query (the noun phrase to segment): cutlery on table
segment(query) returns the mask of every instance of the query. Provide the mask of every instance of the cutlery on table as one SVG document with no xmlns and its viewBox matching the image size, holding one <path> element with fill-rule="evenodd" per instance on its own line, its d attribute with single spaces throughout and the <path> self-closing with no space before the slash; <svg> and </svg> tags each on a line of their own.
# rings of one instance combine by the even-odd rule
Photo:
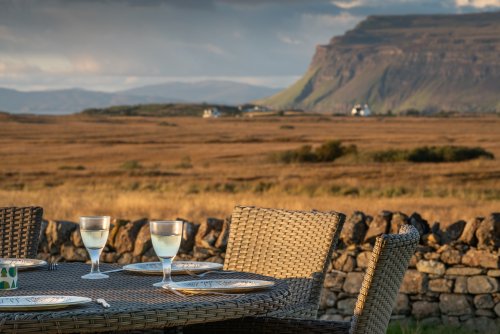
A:
<svg viewBox="0 0 500 334">
<path fill-rule="evenodd" d="M 209 274 L 229 274 L 238 273 L 235 271 L 228 271 L 216 270 L 208 271 L 198 274 L 195 273 L 188 270 L 185 270 L 186 273 L 190 276 L 194 277 L 201 278 Z"/>
<path fill-rule="evenodd" d="M 103 308 L 109 308 L 110 306 L 111 305 L 107 303 L 104 299 L 100 298 L 95 300 L 96 302 L 97 303 L 101 305 L 102 305 Z"/>
<path fill-rule="evenodd" d="M 49 271 L 53 271 L 58 269 L 58 263 L 56 262 L 49 262 L 48 265 L 48 269 Z"/>
<path fill-rule="evenodd" d="M 104 274 L 116 272 L 119 272 L 124 270 L 123 268 L 119 268 L 119 269 L 110 270 L 106 271 L 101 271 L 100 273 Z"/>
</svg>

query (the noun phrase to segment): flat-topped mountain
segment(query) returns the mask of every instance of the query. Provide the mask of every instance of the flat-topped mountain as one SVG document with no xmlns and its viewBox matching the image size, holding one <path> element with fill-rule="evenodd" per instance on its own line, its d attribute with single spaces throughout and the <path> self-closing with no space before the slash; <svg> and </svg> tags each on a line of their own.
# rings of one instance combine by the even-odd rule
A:
<svg viewBox="0 0 500 334">
<path fill-rule="evenodd" d="M 329 44 L 318 46 L 309 68 L 303 77 L 287 89 L 271 97 L 257 102 L 277 108 L 293 108 L 329 112 L 347 112 L 357 103 L 368 103 L 372 110 L 378 113 L 397 112 L 412 109 L 428 111 L 453 110 L 458 111 L 500 111 L 500 12 L 475 14 L 451 15 L 372 16 L 359 23 L 357 27 L 341 36 L 332 38 Z"/>
</svg>

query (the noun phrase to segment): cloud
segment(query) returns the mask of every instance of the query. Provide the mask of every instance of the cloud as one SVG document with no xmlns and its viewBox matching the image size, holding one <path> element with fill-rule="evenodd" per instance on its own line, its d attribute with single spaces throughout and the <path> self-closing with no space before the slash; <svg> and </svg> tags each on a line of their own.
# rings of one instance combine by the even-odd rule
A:
<svg viewBox="0 0 500 334">
<path fill-rule="evenodd" d="M 365 4 L 365 1 L 361 0 L 338 0 L 336 1 L 332 1 L 332 5 L 333 4 L 338 7 L 344 9 L 348 9 L 361 6 Z"/>
<path fill-rule="evenodd" d="M 479 8 L 496 7 L 500 7 L 500 0 L 455 0 L 455 2 L 456 6 L 461 7 L 472 7 Z"/>
<path fill-rule="evenodd" d="M 279 33 L 278 35 L 278 39 L 282 42 L 286 44 L 295 45 L 299 45 L 303 43 L 298 39 Z"/>
</svg>

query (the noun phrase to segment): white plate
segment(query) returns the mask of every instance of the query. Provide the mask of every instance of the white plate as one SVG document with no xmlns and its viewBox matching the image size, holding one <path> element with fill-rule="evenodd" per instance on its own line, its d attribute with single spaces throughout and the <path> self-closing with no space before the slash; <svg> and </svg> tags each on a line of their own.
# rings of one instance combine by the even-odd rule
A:
<svg viewBox="0 0 500 334">
<path fill-rule="evenodd" d="M 198 273 L 215 270 L 220 270 L 223 268 L 223 264 L 209 262 L 181 261 L 174 261 L 172 264 L 172 275 L 186 274 L 188 271 L 192 273 Z M 145 262 L 143 263 L 138 263 L 126 265 L 123 268 L 125 271 L 136 272 L 147 274 L 163 275 L 162 266 L 160 262 Z"/>
<path fill-rule="evenodd" d="M 177 290 L 196 293 L 209 292 L 238 293 L 261 290 L 270 288 L 274 286 L 274 282 L 270 281 L 258 280 L 236 279 L 215 279 L 211 280 L 198 280 L 179 282 L 177 282 L 171 287 Z"/>
<path fill-rule="evenodd" d="M 47 265 L 47 262 L 43 260 L 34 259 L 14 258 L 0 258 L 0 265 L 7 264 L 14 264 L 16 265 L 18 269 L 25 269 L 34 268 Z"/>
<path fill-rule="evenodd" d="M 53 309 L 64 308 L 70 306 L 90 303 L 92 300 L 86 297 L 53 295 L 40 295 L 36 296 L 28 296 L 6 297 L 0 297 L 0 311 L 22 311 L 46 309 Z"/>
</svg>

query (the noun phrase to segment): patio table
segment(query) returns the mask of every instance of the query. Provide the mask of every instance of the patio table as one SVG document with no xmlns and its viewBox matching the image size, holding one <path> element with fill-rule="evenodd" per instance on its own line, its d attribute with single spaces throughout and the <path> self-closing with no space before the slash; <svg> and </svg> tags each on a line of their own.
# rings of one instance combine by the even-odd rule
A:
<svg viewBox="0 0 500 334">
<path fill-rule="evenodd" d="M 17 290 L 0 291 L 0 296 L 55 295 L 67 295 L 87 297 L 94 299 L 104 298 L 112 307 L 104 308 L 95 302 L 65 309 L 30 312 L 0 312 L 0 333 L 37 333 L 42 332 L 53 333 L 96 332 L 171 327 L 230 319 L 262 314 L 278 309 L 286 304 L 289 293 L 286 281 L 249 273 L 221 274 L 209 274 L 202 279 L 232 278 L 273 280 L 276 284 L 271 289 L 236 295 L 194 295 L 182 297 L 160 288 L 156 288 L 151 285 L 161 280 L 161 276 L 143 275 L 121 272 L 110 273 L 108 279 L 92 280 L 80 279 L 82 275 L 89 272 L 91 265 L 82 263 L 61 263 L 57 271 L 48 271 L 46 267 L 19 272 L 19 286 Z M 174 281 L 181 281 L 197 279 L 186 275 L 173 276 Z M 101 271 L 119 268 L 118 265 L 101 264 Z"/>
</svg>

